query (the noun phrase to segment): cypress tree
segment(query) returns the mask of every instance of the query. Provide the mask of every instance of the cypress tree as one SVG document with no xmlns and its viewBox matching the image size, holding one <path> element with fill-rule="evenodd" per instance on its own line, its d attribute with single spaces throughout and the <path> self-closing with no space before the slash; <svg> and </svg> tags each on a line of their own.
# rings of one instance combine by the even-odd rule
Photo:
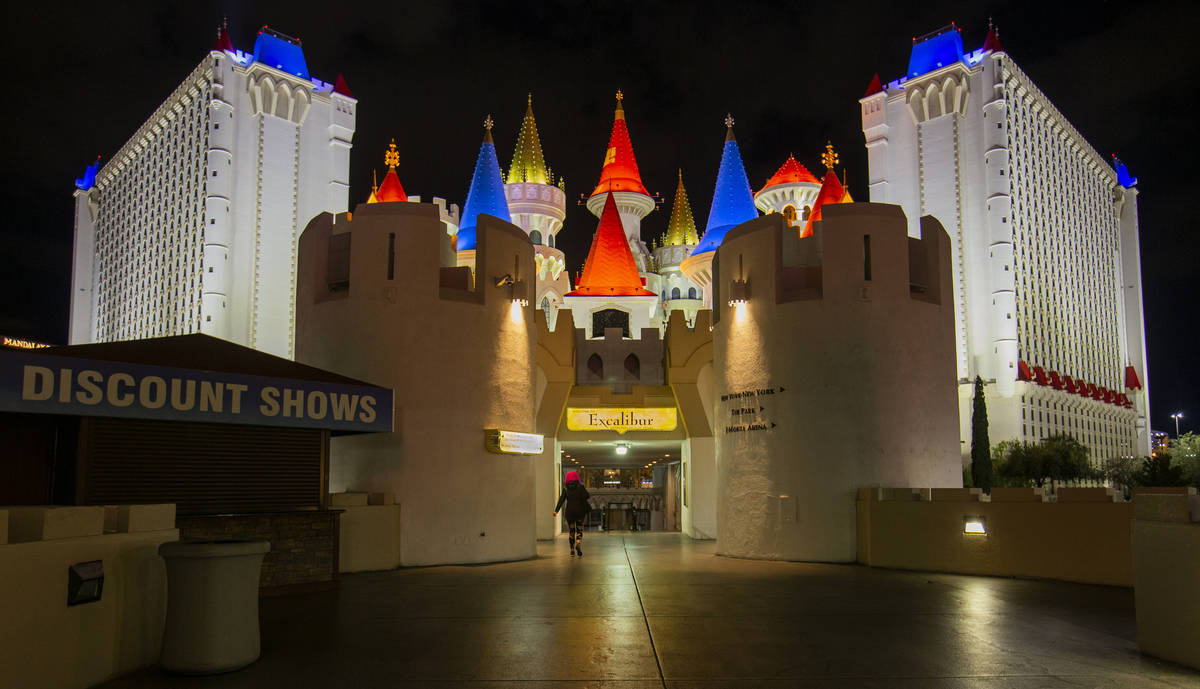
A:
<svg viewBox="0 0 1200 689">
<path fill-rule="evenodd" d="M 993 480 L 986 403 L 984 391 L 984 383 L 981 377 L 977 376 L 975 381 L 972 422 L 971 468 L 972 481 L 975 487 L 981 488 L 984 493 L 990 493 Z"/>
</svg>

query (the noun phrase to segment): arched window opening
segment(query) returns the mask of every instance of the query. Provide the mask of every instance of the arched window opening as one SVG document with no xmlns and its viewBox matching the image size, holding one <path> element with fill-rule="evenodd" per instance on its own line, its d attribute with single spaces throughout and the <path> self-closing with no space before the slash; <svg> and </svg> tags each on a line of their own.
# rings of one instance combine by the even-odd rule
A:
<svg viewBox="0 0 1200 689">
<path fill-rule="evenodd" d="M 603 380 L 603 363 L 601 357 L 594 352 L 588 359 L 586 363 L 589 381 L 599 381 Z"/>
<path fill-rule="evenodd" d="M 796 224 L 797 216 L 797 211 L 794 205 L 789 204 L 784 206 L 782 213 L 789 227 Z"/>
<path fill-rule="evenodd" d="M 671 299 L 679 299 L 681 296 L 681 291 L 679 287 L 674 287 L 671 291 Z"/>
<path fill-rule="evenodd" d="M 635 354 L 631 353 L 625 358 L 624 366 L 626 377 L 640 380 L 640 362 L 638 358 Z"/>
<path fill-rule="evenodd" d="M 688 299 L 694 299 L 698 298 L 697 291 L 695 287 L 689 287 L 688 292 Z"/>
<path fill-rule="evenodd" d="M 539 230 L 534 230 L 530 232 L 530 239 L 532 244 L 537 245 L 542 245 L 542 236 Z"/>
<path fill-rule="evenodd" d="M 605 328 L 620 328 L 622 332 L 622 337 L 630 338 L 629 313 L 615 309 L 603 309 L 593 313 L 592 334 L 592 338 L 603 338 L 605 333 Z"/>
</svg>

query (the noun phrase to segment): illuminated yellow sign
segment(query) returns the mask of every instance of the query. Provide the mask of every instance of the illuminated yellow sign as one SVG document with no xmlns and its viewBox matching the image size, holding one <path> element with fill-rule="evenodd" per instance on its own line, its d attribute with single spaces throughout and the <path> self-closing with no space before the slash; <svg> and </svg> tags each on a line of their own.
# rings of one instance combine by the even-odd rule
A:
<svg viewBox="0 0 1200 689">
<path fill-rule="evenodd" d="M 542 454 L 544 446 L 544 439 L 542 435 L 495 429 L 485 429 L 485 446 L 490 452 L 509 454 Z"/>
<path fill-rule="evenodd" d="M 2 341 L 3 346 L 8 347 L 24 349 L 38 349 L 51 347 L 51 345 L 14 337 L 3 336 Z"/>
<path fill-rule="evenodd" d="M 677 428 L 677 408 L 606 408 L 567 408 L 567 429 L 574 431 L 600 431 L 611 430 L 623 435 L 628 430 L 643 431 L 671 431 Z"/>
</svg>

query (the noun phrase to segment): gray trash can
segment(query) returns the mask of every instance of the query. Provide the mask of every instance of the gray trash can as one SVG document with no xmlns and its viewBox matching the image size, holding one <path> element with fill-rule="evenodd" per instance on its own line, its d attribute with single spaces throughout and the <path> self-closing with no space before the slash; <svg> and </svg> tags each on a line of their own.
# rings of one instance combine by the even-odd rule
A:
<svg viewBox="0 0 1200 689">
<path fill-rule="evenodd" d="M 168 602 L 160 664 L 169 671 L 192 675 L 212 674 L 236 670 L 253 662 L 260 656 L 259 607 L 259 581 L 263 557 L 271 549 L 268 541 L 227 541 L 223 542 L 171 542 L 162 544 L 158 551 L 167 564 Z"/>
</svg>

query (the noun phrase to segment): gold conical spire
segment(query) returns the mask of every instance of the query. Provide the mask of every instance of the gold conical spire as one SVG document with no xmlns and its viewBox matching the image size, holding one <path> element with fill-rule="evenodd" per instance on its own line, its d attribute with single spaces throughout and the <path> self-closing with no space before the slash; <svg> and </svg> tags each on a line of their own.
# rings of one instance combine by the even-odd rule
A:
<svg viewBox="0 0 1200 689">
<path fill-rule="evenodd" d="M 696 227 L 682 178 L 682 173 L 679 169 L 678 180 L 674 203 L 663 242 L 663 246 L 695 245 L 699 243 Z"/>
<path fill-rule="evenodd" d="M 526 183 L 551 184 L 551 179 L 545 164 L 532 108 L 532 95 L 529 94 L 525 116 L 521 126 L 511 166 L 506 179 L 508 183 Z"/>
</svg>

